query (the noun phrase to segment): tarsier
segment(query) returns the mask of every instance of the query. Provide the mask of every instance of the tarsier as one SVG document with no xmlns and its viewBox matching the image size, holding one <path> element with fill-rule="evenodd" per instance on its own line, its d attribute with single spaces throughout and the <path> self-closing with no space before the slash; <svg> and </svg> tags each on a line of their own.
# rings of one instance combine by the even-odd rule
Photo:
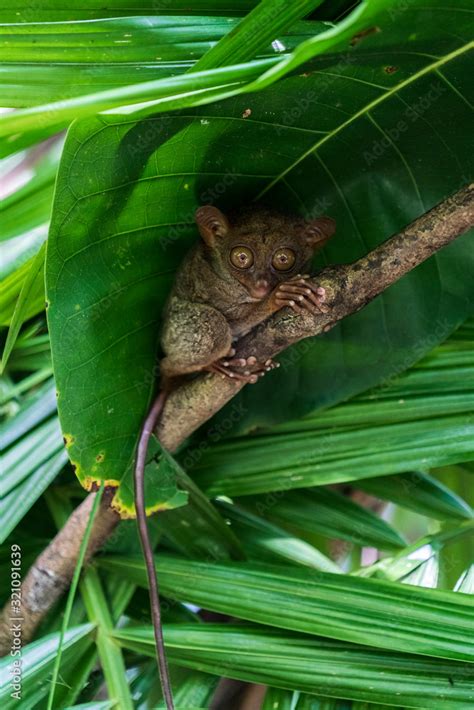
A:
<svg viewBox="0 0 474 710">
<path fill-rule="evenodd" d="M 261 208 L 241 211 L 227 218 L 217 207 L 205 206 L 198 209 L 195 216 L 201 239 L 187 256 L 178 272 L 164 312 L 162 335 L 162 348 L 165 356 L 160 364 L 162 380 L 161 391 L 150 410 L 142 430 L 138 447 L 135 474 L 135 494 L 138 526 L 149 578 L 151 608 L 158 655 L 158 663 L 167 709 L 174 708 L 162 636 L 158 589 L 152 551 L 147 528 L 144 497 L 144 474 L 148 442 L 163 408 L 167 395 L 182 378 L 205 370 L 252 384 L 278 364 L 270 360 L 258 362 L 256 357 L 236 358 L 234 345 L 237 340 L 283 307 L 289 307 L 298 313 L 309 311 L 326 311 L 324 289 L 313 284 L 305 272 L 315 251 L 321 248 L 335 231 L 335 223 L 331 218 L 321 217 L 310 221 Z"/>
</svg>

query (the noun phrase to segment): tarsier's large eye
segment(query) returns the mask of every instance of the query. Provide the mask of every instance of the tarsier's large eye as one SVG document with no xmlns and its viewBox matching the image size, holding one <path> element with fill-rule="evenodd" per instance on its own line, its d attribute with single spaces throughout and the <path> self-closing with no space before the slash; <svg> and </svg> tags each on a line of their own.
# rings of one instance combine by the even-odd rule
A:
<svg viewBox="0 0 474 710">
<path fill-rule="evenodd" d="M 250 248 L 243 246 L 237 246 L 232 249 L 230 253 L 230 259 L 232 264 L 237 268 L 241 269 L 245 269 L 249 268 L 253 265 L 254 261 L 254 257 L 253 253 Z"/>
<path fill-rule="evenodd" d="M 272 262 L 272 266 L 276 269 L 282 271 L 286 271 L 292 268 L 295 262 L 296 258 L 295 252 L 289 248 L 283 247 L 276 250 L 273 256 Z"/>
</svg>

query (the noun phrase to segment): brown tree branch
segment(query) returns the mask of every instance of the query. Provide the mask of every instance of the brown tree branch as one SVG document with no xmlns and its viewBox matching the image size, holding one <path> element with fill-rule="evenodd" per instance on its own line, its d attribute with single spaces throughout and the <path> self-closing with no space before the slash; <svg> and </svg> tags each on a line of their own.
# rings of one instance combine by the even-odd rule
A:
<svg viewBox="0 0 474 710">
<path fill-rule="evenodd" d="M 367 255 L 351 264 L 330 266 L 318 274 L 312 281 L 326 289 L 326 304 L 329 308 L 327 313 L 314 314 L 307 312 L 301 315 L 296 314 L 289 308 L 282 309 L 238 342 L 236 357 L 248 357 L 253 354 L 261 361 L 274 356 L 299 340 L 317 335 L 332 328 L 339 320 L 359 310 L 405 274 L 474 225 L 474 184 L 462 189 L 413 222 L 398 234 L 389 239 Z M 172 451 L 198 427 L 224 406 L 245 385 L 214 374 L 205 374 L 182 386 L 171 394 L 166 404 L 156 432 L 163 446 Z"/>
<path fill-rule="evenodd" d="M 38 625 L 69 585 L 71 581 L 79 554 L 80 547 L 90 515 L 96 493 L 90 493 L 71 515 L 64 526 L 35 561 L 28 572 L 21 586 L 21 615 L 7 602 L 0 617 L 0 657 L 10 652 L 15 629 L 20 630 L 22 646 L 31 639 Z M 113 490 L 105 490 L 95 517 L 85 559 L 86 563 L 109 537 L 120 521 L 118 513 L 109 506 L 113 495 Z"/>
<path fill-rule="evenodd" d="M 261 361 L 274 356 L 292 344 L 330 329 L 342 318 L 359 310 L 401 277 L 443 247 L 474 226 L 474 184 L 464 188 L 419 218 L 366 256 L 351 264 L 332 266 L 319 273 L 314 281 L 326 290 L 327 313 L 296 315 L 289 307 L 280 311 L 240 340 L 237 345 L 237 357 L 254 355 Z M 25 644 L 32 636 L 38 624 L 69 584 L 75 567 L 80 544 L 89 516 L 94 494 L 90 494 L 72 515 L 66 524 L 32 566 L 22 586 L 22 608 L 23 614 L 22 639 Z M 172 452 L 194 431 L 227 403 L 243 387 L 242 383 L 210 373 L 201 375 L 173 392 L 167 402 L 156 433 L 161 443 Z M 104 496 L 96 518 L 88 551 L 87 559 L 105 542 L 117 524 L 119 517 L 109 506 L 110 497 Z M 0 651 L 8 652 L 10 648 L 10 605 L 7 604 L 0 619 Z"/>
</svg>

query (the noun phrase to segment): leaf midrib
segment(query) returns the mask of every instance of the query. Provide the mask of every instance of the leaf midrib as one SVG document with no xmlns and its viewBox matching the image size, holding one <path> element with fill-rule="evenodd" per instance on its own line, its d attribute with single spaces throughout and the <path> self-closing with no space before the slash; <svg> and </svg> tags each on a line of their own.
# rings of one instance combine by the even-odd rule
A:
<svg viewBox="0 0 474 710">
<path fill-rule="evenodd" d="M 471 41 L 466 44 L 451 52 L 444 57 L 426 66 L 408 78 L 398 84 L 367 104 L 348 119 L 319 140 L 310 148 L 306 151 L 295 161 L 286 168 L 280 175 L 275 177 L 258 195 L 255 199 L 258 200 L 277 183 L 281 180 L 300 163 L 328 141 L 360 118 L 368 114 L 371 110 L 396 94 L 419 79 L 451 61 L 474 47 L 474 41 Z"/>
</svg>

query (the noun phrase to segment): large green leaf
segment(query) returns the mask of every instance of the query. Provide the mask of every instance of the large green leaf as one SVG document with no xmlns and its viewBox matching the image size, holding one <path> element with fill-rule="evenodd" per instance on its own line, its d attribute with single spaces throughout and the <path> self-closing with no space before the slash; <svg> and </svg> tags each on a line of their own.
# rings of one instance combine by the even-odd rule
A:
<svg viewBox="0 0 474 710">
<path fill-rule="evenodd" d="M 204 625 L 171 626 L 164 629 L 169 660 L 184 666 L 243 680 L 334 697 L 394 704 L 418 708 L 438 710 L 468 710 L 474 691 L 469 666 L 465 664 L 420 657 L 319 639 L 300 634 L 277 632 L 255 627 L 208 624 Z M 150 655 L 154 653 L 152 628 L 135 627 L 117 630 L 114 636 L 127 648 Z"/>
<path fill-rule="evenodd" d="M 469 175 L 468 124 L 467 14 L 444 8 L 442 0 L 436 0 L 429 11 L 417 0 L 393 19 L 384 0 L 369 0 L 361 12 L 382 30 L 347 45 L 358 24 L 349 19 L 342 33 L 334 29 L 300 46 L 297 60 L 285 60 L 254 88 L 263 86 L 317 52 L 328 52 L 299 72 L 262 91 L 202 108 L 156 117 L 124 117 L 111 114 L 78 122 L 70 130 L 61 165 L 47 255 L 48 314 L 62 427 L 70 443 L 70 455 L 84 484 L 103 479 L 116 484 L 129 475 L 139 428 L 152 396 L 159 314 L 176 265 L 195 236 L 191 215 L 198 203 L 218 199 L 222 206 L 250 200 L 262 194 L 272 203 L 307 215 L 326 211 L 338 220 L 339 232 L 324 257 L 335 262 L 355 259 L 457 188 Z M 445 337 L 473 309 L 473 281 L 467 277 L 474 260 L 470 233 L 442 251 L 363 310 L 323 337 L 295 348 L 284 360 L 285 366 L 242 395 L 245 403 L 241 427 L 285 419 L 354 394 L 407 366 Z M 433 150 L 438 164 L 433 169 Z"/>
<path fill-rule="evenodd" d="M 474 617 L 474 601 L 467 595 L 421 588 L 391 582 L 306 569 L 234 563 L 208 563 L 161 556 L 155 561 L 161 588 L 167 596 L 239 618 L 285 628 L 398 651 L 474 662 L 474 643 L 470 632 Z M 144 561 L 131 557 L 100 558 L 100 566 L 120 574 L 142 586 L 147 585 Z"/>
</svg>

